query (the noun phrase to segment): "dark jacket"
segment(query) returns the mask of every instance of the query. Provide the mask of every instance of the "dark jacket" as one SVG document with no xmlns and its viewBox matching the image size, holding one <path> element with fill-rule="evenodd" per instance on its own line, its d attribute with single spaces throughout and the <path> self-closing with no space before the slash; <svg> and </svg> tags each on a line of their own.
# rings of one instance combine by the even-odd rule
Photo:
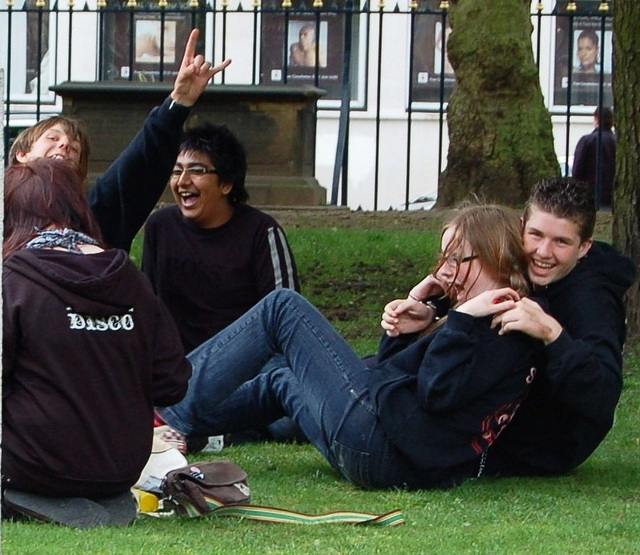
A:
<svg viewBox="0 0 640 555">
<path fill-rule="evenodd" d="M 129 251 L 134 238 L 157 203 L 167 184 L 178 154 L 183 125 L 191 109 L 172 102 L 169 96 L 161 106 L 154 108 L 146 119 L 142 128 L 127 147 L 96 182 L 89 194 L 91 207 L 100 227 L 105 242 L 112 247 Z"/>
<path fill-rule="evenodd" d="M 410 337 L 383 338 L 378 363 L 371 371 L 370 390 L 378 408 L 379 420 L 388 438 L 411 463 L 411 472 L 405 470 L 407 486 L 421 488 L 453 485 L 478 472 L 482 453 L 492 444 L 510 420 L 525 396 L 535 373 L 533 368 L 534 353 L 541 343 L 523 334 L 517 333 L 500 336 L 497 329 L 490 329 L 491 317 L 477 318 L 451 310 L 445 324 L 436 332 L 418 339 L 398 352 L 397 342 L 405 346 Z"/>
<path fill-rule="evenodd" d="M 19 251 L 5 261 L 3 271 L 3 407 L 2 454 L 3 480 L 17 489 L 27 489 L 49 495 L 104 496 L 125 491 L 135 483 L 149 456 L 153 432 L 153 407 L 175 404 L 185 395 L 191 368 L 183 353 L 177 331 L 166 309 L 153 293 L 147 280 L 129 260 L 125 252 L 115 249 L 96 254 L 82 255 L 55 250 L 36 249 Z"/>
<path fill-rule="evenodd" d="M 616 140 L 614 133 L 610 130 L 602 128 L 601 133 L 597 128 L 591 133 L 581 137 L 575 149 L 572 176 L 577 179 L 588 182 L 599 196 L 600 204 L 606 207 L 611 207 L 615 172 Z M 601 140 L 599 167 L 600 173 L 599 191 L 596 190 L 598 170 L 599 136 Z"/>
<path fill-rule="evenodd" d="M 565 473 L 582 463 L 599 445 L 612 426 L 616 406 L 622 390 L 622 349 L 626 335 L 624 294 L 634 281 L 636 272 L 633 261 L 617 252 L 607 244 L 596 242 L 577 267 L 564 278 L 548 286 L 544 292 L 551 313 L 564 328 L 559 338 L 544 349 L 545 356 L 540 365 L 540 371 L 529 396 L 516 415 L 513 421 L 490 450 L 487 462 L 487 473 L 507 475 L 552 475 Z"/>
<path fill-rule="evenodd" d="M 231 219 L 222 226 L 211 229 L 202 229 L 183 217 L 177 205 L 159 210 L 150 217 L 145 227 L 142 269 L 149 278 L 156 293 L 166 304 L 178 327 L 186 352 L 189 352 L 233 322 L 269 293 L 280 288 L 300 289 L 295 261 L 283 230 L 271 216 L 247 205 L 238 205 Z"/>
</svg>

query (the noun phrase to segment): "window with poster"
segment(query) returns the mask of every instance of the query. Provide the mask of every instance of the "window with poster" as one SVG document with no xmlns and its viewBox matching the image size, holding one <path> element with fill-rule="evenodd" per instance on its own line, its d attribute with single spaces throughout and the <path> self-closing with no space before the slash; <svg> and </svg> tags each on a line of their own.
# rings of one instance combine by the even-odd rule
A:
<svg viewBox="0 0 640 555">
<path fill-rule="evenodd" d="M 359 12 L 358 4 L 354 3 L 352 15 L 345 14 L 345 0 L 340 0 L 328 10 L 310 11 L 297 1 L 286 13 L 280 10 L 281 0 L 271 0 L 264 3 L 261 24 L 261 69 L 260 82 L 264 84 L 279 84 L 314 85 L 328 92 L 318 102 L 319 106 L 325 108 L 339 107 L 339 101 L 342 96 L 346 19 L 351 16 L 351 68 L 349 80 L 351 84 L 351 108 L 364 108 L 364 94 L 366 79 L 366 21 Z"/>
<path fill-rule="evenodd" d="M 451 29 L 448 19 L 448 13 L 439 10 L 440 0 L 419 0 L 418 7 L 413 16 L 413 23 L 412 98 L 413 102 L 439 103 L 442 90 L 444 102 L 448 101 L 455 83 L 455 75 L 447 56 L 447 44 Z"/>
<path fill-rule="evenodd" d="M 597 106 L 602 82 L 603 106 L 611 106 L 613 102 L 612 91 L 612 3 L 608 12 L 599 12 L 600 0 L 582 0 L 575 11 L 566 11 L 568 1 L 558 1 L 554 10 L 556 15 L 555 56 L 553 88 L 553 104 L 557 106 L 566 106 L 570 101 L 571 105 Z"/>
<path fill-rule="evenodd" d="M 125 7 L 124 0 L 117 10 L 104 12 L 103 27 L 102 79 L 107 80 L 128 80 L 148 82 L 163 81 L 172 81 L 178 72 L 187 40 L 194 23 L 200 29 L 204 29 L 204 17 L 199 13 L 187 9 L 187 3 L 170 3 L 169 8 L 162 13 L 155 11 L 145 11 L 143 6 L 133 11 Z M 203 51 L 203 44 L 197 44 L 198 51 Z M 202 42 L 203 32 L 198 39 Z"/>
</svg>

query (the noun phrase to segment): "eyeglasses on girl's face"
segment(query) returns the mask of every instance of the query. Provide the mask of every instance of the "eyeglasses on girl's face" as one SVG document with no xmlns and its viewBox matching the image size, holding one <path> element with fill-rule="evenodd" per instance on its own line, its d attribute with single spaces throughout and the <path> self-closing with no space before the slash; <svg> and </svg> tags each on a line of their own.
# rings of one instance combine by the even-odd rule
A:
<svg viewBox="0 0 640 555">
<path fill-rule="evenodd" d="M 472 255 L 462 256 L 455 254 L 448 254 L 441 253 L 439 258 L 441 262 L 447 263 L 450 267 L 455 268 L 459 267 L 462 264 L 474 260 L 480 257 L 477 255 Z"/>
</svg>

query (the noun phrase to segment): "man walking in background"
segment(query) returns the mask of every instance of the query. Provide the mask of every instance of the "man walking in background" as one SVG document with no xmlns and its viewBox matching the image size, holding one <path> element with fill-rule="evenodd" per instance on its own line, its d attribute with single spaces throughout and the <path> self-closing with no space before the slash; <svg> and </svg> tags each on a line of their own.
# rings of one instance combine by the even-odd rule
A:
<svg viewBox="0 0 640 555">
<path fill-rule="evenodd" d="M 599 207 L 608 210 L 612 207 L 613 190 L 615 171 L 616 139 L 613 129 L 613 110 L 608 107 L 603 107 L 601 112 L 596 108 L 594 115 L 594 130 L 580 139 L 576 147 L 571 175 L 576 179 L 584 181 L 590 184 L 595 192 L 597 202 L 599 199 Z"/>
</svg>

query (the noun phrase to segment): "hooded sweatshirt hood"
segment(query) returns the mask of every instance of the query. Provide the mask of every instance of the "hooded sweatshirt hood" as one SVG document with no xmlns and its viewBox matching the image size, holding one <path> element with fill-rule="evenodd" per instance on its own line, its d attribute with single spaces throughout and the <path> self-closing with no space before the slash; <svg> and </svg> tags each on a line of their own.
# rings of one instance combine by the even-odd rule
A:
<svg viewBox="0 0 640 555">
<path fill-rule="evenodd" d="M 623 296 L 636 279 L 636 267 L 631 259 L 615 250 L 611 245 L 603 242 L 596 241 L 587 254 L 581 261 L 576 269 L 581 279 L 597 280 L 599 286 L 607 288 L 619 296 Z"/>
<path fill-rule="evenodd" d="M 67 252 L 49 249 L 31 249 L 18 251 L 4 262 L 5 273 L 13 271 L 26 279 L 39 285 L 68 305 L 68 310 L 77 314 L 89 314 L 95 317 L 106 317 L 125 314 L 139 297 L 140 291 L 130 285 L 138 282 L 136 269 L 130 264 L 126 253 L 118 248 L 89 255 L 71 255 Z"/>
</svg>

